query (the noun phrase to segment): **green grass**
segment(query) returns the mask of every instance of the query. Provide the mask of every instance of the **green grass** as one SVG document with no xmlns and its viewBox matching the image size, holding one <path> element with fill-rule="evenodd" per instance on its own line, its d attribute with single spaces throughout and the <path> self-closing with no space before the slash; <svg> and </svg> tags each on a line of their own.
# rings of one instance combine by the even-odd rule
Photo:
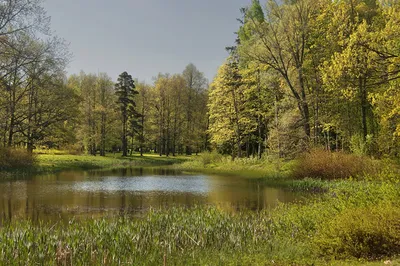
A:
<svg viewBox="0 0 400 266">
<path fill-rule="evenodd" d="M 158 166 L 171 165 L 175 163 L 179 163 L 184 161 L 188 158 L 182 157 L 161 157 L 157 155 L 146 155 L 142 157 L 139 155 L 135 155 L 126 157 L 109 155 L 105 157 L 85 155 L 55 155 L 41 154 L 37 156 L 38 163 L 37 168 L 41 171 L 50 171 L 73 170 L 82 170 L 106 168 L 116 168 L 142 166 Z"/>
<path fill-rule="evenodd" d="M 284 179 L 289 178 L 294 161 L 271 160 L 264 158 L 260 160 L 256 158 L 237 158 L 233 161 L 230 156 L 224 156 L 213 152 L 211 153 L 205 152 L 197 156 L 193 156 L 186 161 L 175 166 L 178 169 L 195 172 L 218 174 L 223 174 L 248 178 Z"/>
<path fill-rule="evenodd" d="M 131 156 L 123 157 L 119 154 L 112 155 L 112 154 L 103 157 L 99 156 L 81 155 L 71 155 L 60 153 L 42 153 L 34 155 L 35 163 L 28 166 L 15 166 L 4 168 L 0 168 L 0 173 L 3 178 L 12 177 L 17 175 L 22 176 L 29 175 L 33 173 L 39 173 L 56 172 L 70 170 L 83 170 L 106 169 L 110 169 L 132 167 L 163 166 L 169 166 L 173 164 L 178 164 L 184 162 L 189 159 L 187 156 L 168 157 L 151 154 L 146 154 L 142 156 L 135 154 Z"/>
</svg>

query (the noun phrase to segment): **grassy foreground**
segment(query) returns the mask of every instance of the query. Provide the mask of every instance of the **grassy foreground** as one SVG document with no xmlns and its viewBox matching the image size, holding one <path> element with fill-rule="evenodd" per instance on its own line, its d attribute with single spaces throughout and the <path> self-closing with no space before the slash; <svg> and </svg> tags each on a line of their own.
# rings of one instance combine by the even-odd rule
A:
<svg viewBox="0 0 400 266">
<path fill-rule="evenodd" d="M 388 260 L 392 263 L 400 263 L 396 256 L 400 254 L 400 191 L 398 185 L 392 182 L 383 182 L 377 183 L 365 182 L 341 181 L 330 187 L 328 192 L 321 198 L 307 204 L 285 204 L 270 212 L 251 212 L 227 213 L 215 207 L 176 208 L 167 210 L 151 211 L 142 219 L 114 218 L 91 221 L 71 221 L 67 226 L 59 224 L 47 224 L 35 225 L 28 221 L 6 225 L 0 229 L 0 260 L 5 264 L 76 265 L 99 264 L 116 265 L 120 264 L 141 265 L 379 265 Z"/>
</svg>

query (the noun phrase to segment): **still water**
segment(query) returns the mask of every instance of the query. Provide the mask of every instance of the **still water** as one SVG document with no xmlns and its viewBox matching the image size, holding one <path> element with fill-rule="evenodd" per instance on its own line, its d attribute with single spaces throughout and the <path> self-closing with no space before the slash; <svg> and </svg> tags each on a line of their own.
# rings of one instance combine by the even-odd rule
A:
<svg viewBox="0 0 400 266">
<path fill-rule="evenodd" d="M 228 176 L 182 173 L 170 169 L 150 168 L 135 168 L 106 171 L 79 171 L 33 176 L 28 178 L 0 181 L 0 210 L 1 220 L 7 220 L 30 219 L 34 221 L 41 220 L 51 221 L 101 217 L 105 216 L 126 215 L 140 215 L 151 208 L 167 208 L 175 206 L 189 206 L 206 204 L 211 205 L 217 205 L 229 211 L 233 211 L 247 209 L 256 210 L 272 208 L 280 202 L 290 202 L 299 199 L 299 195 L 286 191 L 266 186 L 262 181 Z"/>
</svg>

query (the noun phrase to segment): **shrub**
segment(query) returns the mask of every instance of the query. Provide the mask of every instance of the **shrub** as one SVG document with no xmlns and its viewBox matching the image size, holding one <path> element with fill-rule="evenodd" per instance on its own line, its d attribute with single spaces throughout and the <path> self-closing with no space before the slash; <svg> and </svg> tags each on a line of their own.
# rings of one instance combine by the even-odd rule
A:
<svg viewBox="0 0 400 266">
<path fill-rule="evenodd" d="M 221 162 L 221 161 L 223 157 L 222 155 L 214 151 L 215 152 L 205 152 L 200 154 L 199 159 L 203 165 L 204 166 L 215 163 Z"/>
<path fill-rule="evenodd" d="M 377 162 L 365 156 L 361 156 L 342 152 L 331 152 L 320 149 L 316 149 L 304 154 L 298 158 L 297 163 L 294 167 L 293 174 L 293 178 L 319 178 L 327 180 L 353 177 L 357 177 L 368 174 L 372 175 L 378 172 L 379 166 Z"/>
<path fill-rule="evenodd" d="M 13 168 L 13 169 L 24 168 L 32 166 L 35 162 L 36 161 L 36 157 L 34 155 L 30 154 L 26 151 L 21 149 L 1 148 L 0 149 L 0 170 L 10 169 Z"/>
<path fill-rule="evenodd" d="M 350 208 L 340 213 L 333 219 L 325 222 L 320 225 L 315 236 L 314 241 L 320 254 L 325 256 L 330 255 L 337 259 L 341 259 L 351 257 L 359 258 L 376 259 L 396 255 L 400 253 L 400 208 L 391 204 L 385 205 L 378 205 L 361 208 Z"/>
</svg>

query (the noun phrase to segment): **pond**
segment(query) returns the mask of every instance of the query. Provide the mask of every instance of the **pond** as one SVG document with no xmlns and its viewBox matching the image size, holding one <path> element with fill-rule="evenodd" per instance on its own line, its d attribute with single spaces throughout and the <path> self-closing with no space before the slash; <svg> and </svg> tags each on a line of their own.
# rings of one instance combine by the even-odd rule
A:
<svg viewBox="0 0 400 266">
<path fill-rule="evenodd" d="M 6 180 L 0 182 L 0 210 L 1 220 L 6 221 L 22 219 L 52 221 L 100 217 L 120 215 L 140 215 L 152 208 L 169 208 L 175 206 L 189 206 L 206 204 L 219 206 L 229 211 L 246 210 L 258 210 L 272 208 L 280 202 L 290 202 L 300 199 L 300 195 L 287 191 L 267 186 L 260 180 L 218 175 L 198 174 L 189 174 L 170 169 L 154 168 L 133 168 L 104 171 L 71 171 L 54 174 L 39 175 L 21 179 Z"/>
</svg>

